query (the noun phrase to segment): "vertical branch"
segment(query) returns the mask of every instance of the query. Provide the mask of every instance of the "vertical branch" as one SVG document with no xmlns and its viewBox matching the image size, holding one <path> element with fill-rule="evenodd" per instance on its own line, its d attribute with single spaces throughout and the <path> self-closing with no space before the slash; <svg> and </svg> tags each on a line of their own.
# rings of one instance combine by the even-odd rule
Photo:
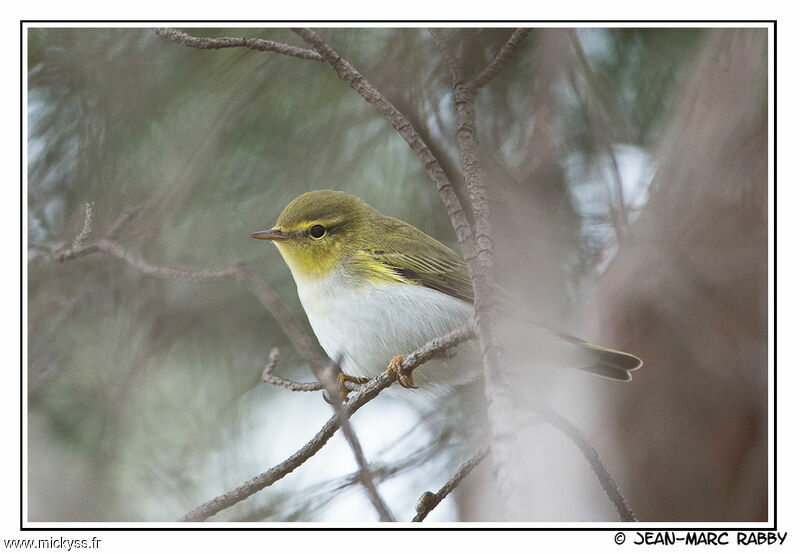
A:
<svg viewBox="0 0 800 554">
<path fill-rule="evenodd" d="M 510 500 L 506 508 L 508 517 L 520 519 L 524 510 L 519 493 L 521 489 L 518 477 L 512 468 L 519 457 L 513 439 L 513 391 L 505 374 L 501 369 L 499 344 L 493 329 L 495 317 L 493 297 L 494 279 L 494 254 L 491 233 L 490 213 L 483 168 L 478 157 L 478 144 L 475 117 L 474 91 L 465 85 L 462 65 L 438 29 L 429 29 L 434 42 L 441 52 L 451 77 L 457 118 L 457 143 L 474 216 L 475 252 L 478 264 L 466 259 L 473 285 L 475 302 L 475 316 L 485 375 L 485 392 L 494 452 L 495 475 L 501 497 Z"/>
</svg>

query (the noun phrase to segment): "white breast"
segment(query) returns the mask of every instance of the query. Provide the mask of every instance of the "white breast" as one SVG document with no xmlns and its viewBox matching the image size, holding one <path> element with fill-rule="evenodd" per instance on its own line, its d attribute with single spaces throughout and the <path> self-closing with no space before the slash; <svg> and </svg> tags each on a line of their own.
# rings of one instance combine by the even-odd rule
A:
<svg viewBox="0 0 800 554">
<path fill-rule="evenodd" d="M 371 377 L 384 371 L 393 356 L 409 354 L 430 340 L 462 326 L 474 314 L 471 304 L 426 287 L 398 283 L 375 286 L 367 284 L 355 289 L 342 274 L 335 272 L 323 280 L 308 281 L 296 278 L 299 297 L 319 342 L 331 359 L 338 362 L 346 374 Z M 429 362 L 414 372 L 415 383 L 456 384 L 469 380 L 474 372 L 468 371 L 460 347 L 458 356 L 454 360 Z"/>
</svg>

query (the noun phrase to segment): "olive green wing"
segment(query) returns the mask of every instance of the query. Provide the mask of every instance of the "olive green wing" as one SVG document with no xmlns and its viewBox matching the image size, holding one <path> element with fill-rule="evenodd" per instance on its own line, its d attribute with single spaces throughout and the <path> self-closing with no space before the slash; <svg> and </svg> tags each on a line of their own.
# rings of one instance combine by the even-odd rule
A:
<svg viewBox="0 0 800 554">
<path fill-rule="evenodd" d="M 459 260 L 450 260 L 422 254 L 411 254 L 373 250 L 370 256 L 372 260 L 378 263 L 398 281 L 430 288 L 468 302 L 473 303 L 473 292 L 470 279 L 463 263 Z"/>
<path fill-rule="evenodd" d="M 461 257 L 448 247 L 413 227 L 399 220 L 386 217 L 379 237 L 375 237 L 374 247 L 361 249 L 357 255 L 371 267 L 371 278 L 381 281 L 396 281 L 430 288 L 467 302 L 473 303 L 473 290 L 467 269 Z"/>
</svg>

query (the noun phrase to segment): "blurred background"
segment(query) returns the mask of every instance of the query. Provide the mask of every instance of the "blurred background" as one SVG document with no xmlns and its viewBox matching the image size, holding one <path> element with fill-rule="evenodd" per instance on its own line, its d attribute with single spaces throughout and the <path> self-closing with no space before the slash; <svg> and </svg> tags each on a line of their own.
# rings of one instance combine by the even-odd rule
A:
<svg viewBox="0 0 800 554">
<path fill-rule="evenodd" d="M 84 203 L 95 202 L 94 236 L 101 237 L 125 208 L 140 208 L 117 238 L 126 249 L 155 265 L 219 269 L 244 261 L 275 290 L 309 331 L 288 270 L 275 249 L 247 234 L 271 226 L 287 202 L 308 189 L 331 188 L 353 193 L 388 215 L 399 217 L 457 249 L 449 219 L 424 169 L 391 125 L 322 63 L 249 50 L 196 51 L 158 37 L 148 29 L 42 28 L 28 30 L 28 520 L 33 521 L 168 521 L 270 468 L 310 439 L 332 412 L 319 393 L 292 393 L 259 383 L 271 347 L 282 352 L 275 373 L 303 382 L 313 377 L 270 314 L 234 279 L 195 283 L 150 278 L 119 259 L 99 253 L 59 263 L 52 256 L 82 229 Z M 534 29 L 504 71 L 477 94 L 477 123 L 494 218 L 499 281 L 539 318 L 598 343 L 635 353 L 646 361 L 630 383 L 617 383 L 570 371 L 515 371 L 521 397 L 546 400 L 577 426 L 598 451 L 641 521 L 764 521 L 767 517 L 767 29 L 580 29 Z M 388 505 L 399 520 L 410 520 L 421 492 L 438 489 L 484 441 L 483 385 L 479 382 L 438 398 L 384 393 L 352 418 Z M 319 34 L 409 117 L 463 195 L 449 76 L 425 29 L 320 29 Z M 357 465 L 339 434 L 318 455 L 288 477 L 217 516 L 216 520 L 364 522 L 378 519 L 353 474 Z M 582 456 L 564 434 L 535 422 L 518 436 L 530 521 L 615 521 L 616 513 Z M 480 521 L 501 519 L 489 464 L 484 462 L 427 521 Z M 465 61 L 467 76 L 480 72 L 512 32 L 502 29 L 446 29 L 443 35 Z M 194 35 L 256 37 L 302 45 L 288 29 L 184 29 Z"/>
</svg>

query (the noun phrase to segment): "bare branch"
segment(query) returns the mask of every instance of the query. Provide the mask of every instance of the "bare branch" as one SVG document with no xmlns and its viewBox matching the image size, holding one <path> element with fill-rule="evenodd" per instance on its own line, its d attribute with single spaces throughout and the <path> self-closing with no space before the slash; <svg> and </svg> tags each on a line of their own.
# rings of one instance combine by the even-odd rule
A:
<svg viewBox="0 0 800 554">
<path fill-rule="evenodd" d="M 414 522 L 422 522 L 432 510 L 448 495 L 453 491 L 463 478 L 467 476 L 489 453 L 491 447 L 485 446 L 479 450 L 476 454 L 461 466 L 453 477 L 441 488 L 435 493 L 428 491 L 421 496 L 417 504 L 416 509 L 417 513 L 412 520 Z"/>
<path fill-rule="evenodd" d="M 247 48 L 254 50 L 266 52 L 273 52 L 302 59 L 321 61 L 322 57 L 312 50 L 297 47 L 282 43 L 264 39 L 254 38 L 221 37 L 217 38 L 196 37 L 176 29 L 166 28 L 153 28 L 152 30 L 155 34 L 187 47 L 202 49 Z"/>
<path fill-rule="evenodd" d="M 93 204 L 87 204 L 84 227 L 72 242 L 72 246 L 55 252 L 54 258 L 61 262 L 99 252 L 121 259 L 147 276 L 171 280 L 180 280 L 194 282 L 234 278 L 243 283 L 250 292 L 254 294 L 280 325 L 297 350 L 316 374 L 323 369 L 322 357 L 317 354 L 316 343 L 310 336 L 297 322 L 291 313 L 275 292 L 261 279 L 254 274 L 246 264 L 216 270 L 159 266 L 148 262 L 130 252 L 114 240 L 115 236 L 137 211 L 133 208 L 127 208 L 111 226 L 105 237 L 86 244 L 84 239 L 92 232 Z"/>
<path fill-rule="evenodd" d="M 388 507 L 376 488 L 373 477 L 359 440 L 349 420 L 349 416 L 344 413 L 338 391 L 335 387 L 329 387 L 328 390 L 334 393 L 335 400 L 333 405 L 342 431 L 350 447 L 359 468 L 358 474 L 358 478 L 367 492 L 370 501 L 377 512 L 382 522 L 394 522 L 395 520 Z"/>
<path fill-rule="evenodd" d="M 615 481 L 602 461 L 597 451 L 589 441 L 573 423 L 550 407 L 543 404 L 538 404 L 532 408 L 539 417 L 565 434 L 578 448 L 596 475 L 607 496 L 618 511 L 620 521 L 631 522 L 637 521 L 634 513 L 628 504 Z"/>
<path fill-rule="evenodd" d="M 56 260 L 63 261 L 84 256 L 96 252 L 101 252 L 123 260 L 144 274 L 153 277 L 171 280 L 199 281 L 221 279 L 236 275 L 236 268 L 227 268 L 216 270 L 159 266 L 149 263 L 130 252 L 114 241 L 103 238 L 87 244 L 82 244 L 76 248 L 74 242 L 71 248 L 58 251 L 54 256 Z"/>
<path fill-rule="evenodd" d="M 319 381 L 307 382 L 299 382 L 291 380 L 272 374 L 277 362 L 279 355 L 279 349 L 273 348 L 269 355 L 268 361 L 262 373 L 262 382 L 294 392 L 314 392 L 326 390 L 327 385 Z M 360 391 L 364 386 L 346 380 L 343 385 L 351 391 Z"/>
<path fill-rule="evenodd" d="M 486 85 L 490 81 L 498 74 L 499 74 L 516 52 L 519 46 L 526 37 L 530 33 L 531 29 L 527 29 L 519 28 L 514 31 L 511 36 L 501 48 L 495 56 L 480 73 L 471 79 L 467 84 L 466 87 L 474 92 Z"/>
<path fill-rule="evenodd" d="M 302 383 L 288 380 L 272 374 L 272 372 L 277 364 L 279 353 L 278 348 L 273 348 L 270 352 L 268 361 L 262 373 L 262 382 L 283 388 L 290 391 L 299 392 L 312 392 L 325 390 L 325 385 L 318 381 L 306 383 Z"/>
<path fill-rule="evenodd" d="M 217 497 L 188 512 L 178 521 L 203 521 L 222 510 L 234 505 L 284 477 L 299 467 L 319 451 L 333 435 L 339 427 L 339 418 L 335 413 L 315 435 L 315 436 L 296 452 L 285 460 L 233 490 Z M 361 391 L 355 394 L 343 408 L 344 413 L 349 417 L 370 400 L 376 397 L 380 391 L 389 386 L 392 381 L 385 372 L 374 379 Z"/>
<path fill-rule="evenodd" d="M 464 84 L 463 68 L 452 49 L 443 37 L 440 29 L 428 29 L 434 42 L 440 50 L 450 73 L 453 89 L 457 123 L 456 137 L 475 222 L 475 251 L 486 279 L 491 280 L 493 275 L 493 247 L 491 239 L 491 229 L 483 168 L 478 159 L 478 146 L 475 116 L 474 95 Z M 473 281 L 477 276 L 472 274 Z"/>
<path fill-rule="evenodd" d="M 446 41 L 438 28 L 429 28 L 428 31 L 444 59 L 454 87 L 457 84 L 463 84 L 463 70 L 461 64 L 457 58 L 455 53 Z"/>
<path fill-rule="evenodd" d="M 493 445 L 495 449 L 493 459 L 496 479 L 501 496 L 509 500 L 506 510 L 509 517 L 516 519 L 522 517 L 524 501 L 519 493 L 521 485 L 519 476 L 513 471 L 514 461 L 519 458 L 514 441 L 508 439 L 514 437 L 513 428 L 514 412 L 513 391 L 501 366 L 499 345 L 494 330 L 495 309 L 494 304 L 494 254 L 491 233 L 490 213 L 483 168 L 478 157 L 478 144 L 475 120 L 475 107 L 473 91 L 464 85 L 462 65 L 439 29 L 428 29 L 432 39 L 441 52 L 451 76 L 457 120 L 457 143 L 473 213 L 476 263 L 472 260 L 466 259 L 474 290 L 475 317 L 484 367 L 485 395 Z"/>
<path fill-rule="evenodd" d="M 376 488 L 359 440 L 342 408 L 342 399 L 333 376 L 333 367 L 323 368 L 315 363 L 311 368 L 318 380 L 317 384 L 311 383 L 304 384 L 291 382 L 278 378 L 274 378 L 269 374 L 277 363 L 278 351 L 274 347 L 270 354 L 269 360 L 262 374 L 262 379 L 293 391 L 325 390 L 330 398 L 339 425 L 350 447 L 359 468 L 359 478 L 363 485 L 371 502 L 379 515 L 381 521 L 390 522 L 394 520 L 388 507 L 378 492 Z M 263 282 L 255 281 L 253 275 L 248 271 L 245 275 L 255 294 L 269 303 L 274 303 L 278 299 Z M 292 329 L 291 333 L 299 333 L 298 339 L 302 342 L 297 346 L 310 353 L 313 346 L 305 333 L 301 333 L 299 329 Z M 277 310 L 285 309 L 282 303 L 278 301 Z"/>
<path fill-rule="evenodd" d="M 106 234 L 106 238 L 110 240 L 114 240 L 125 225 L 138 213 L 139 209 L 138 207 L 126 207 L 117 219 L 111 226 Z"/>
<path fill-rule="evenodd" d="M 75 250 L 81 248 L 86 238 L 88 238 L 92 231 L 94 215 L 94 209 L 95 205 L 93 201 L 85 204 L 85 212 L 84 225 L 80 232 L 74 239 L 72 243 L 72 249 Z"/>
<path fill-rule="evenodd" d="M 326 371 L 318 375 L 318 379 L 324 384 L 327 395 L 335 413 L 339 425 L 359 468 L 358 477 L 364 487 L 371 502 L 382 522 L 394 522 L 395 520 L 385 502 L 378 492 L 373 480 L 373 477 L 359 440 L 349 421 L 349 417 L 344 411 L 342 404 L 343 400 L 337 381 L 333 376 L 341 360 L 337 360 L 337 364 L 332 364 Z"/>
<path fill-rule="evenodd" d="M 234 505 L 284 477 L 299 467 L 323 447 L 339 427 L 339 418 L 335 414 L 323 426 L 312 439 L 287 459 L 229 492 L 219 496 L 190 511 L 182 517 L 179 521 L 203 521 L 222 510 Z M 448 349 L 474 337 L 474 332 L 471 324 L 429 342 L 406 358 L 401 363 L 402 369 L 408 373 L 429 359 L 444 352 Z M 348 402 L 341 407 L 342 413 L 348 418 L 392 383 L 394 379 L 386 372 L 382 372 L 352 396 Z"/>
<path fill-rule="evenodd" d="M 284 499 L 283 504 L 291 504 L 291 514 L 297 514 L 301 513 L 306 514 L 318 510 L 330 502 L 336 494 L 344 491 L 360 483 L 358 470 L 346 475 L 317 483 L 301 490 L 293 490 L 289 496 Z M 382 462 L 371 465 L 371 470 L 376 482 L 383 482 L 428 462 L 438 453 L 453 432 L 449 427 L 442 428 L 435 438 L 428 443 L 399 458 L 389 462 Z M 269 501 L 267 506 L 253 511 L 237 519 L 239 521 L 261 521 L 280 512 L 283 506 Z M 381 449 L 381 454 L 390 450 L 401 441 L 403 437 Z M 438 411 L 434 410 L 421 418 L 426 419 Z M 293 520 L 284 516 L 283 520 Z"/>
</svg>

